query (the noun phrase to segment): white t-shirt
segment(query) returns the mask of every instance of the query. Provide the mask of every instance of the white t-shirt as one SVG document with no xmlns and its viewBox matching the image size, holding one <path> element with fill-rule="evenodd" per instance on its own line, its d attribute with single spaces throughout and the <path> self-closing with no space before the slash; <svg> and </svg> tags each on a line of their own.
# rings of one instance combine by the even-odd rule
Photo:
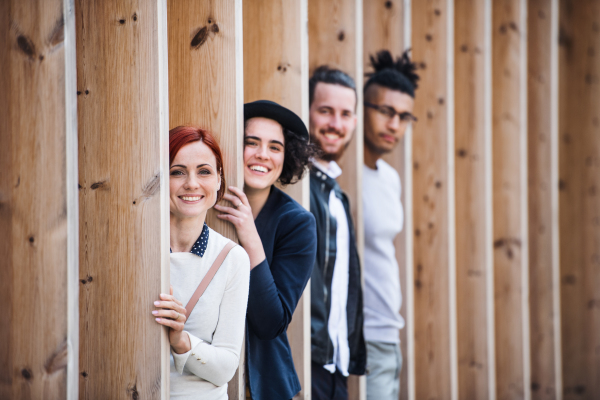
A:
<svg viewBox="0 0 600 400">
<path fill-rule="evenodd" d="M 404 327 L 405 322 L 400 313 L 402 298 L 399 275 L 399 269 L 395 252 L 394 240 L 397 234 L 402 230 L 404 215 L 400 198 L 401 194 L 401 186 L 400 179 L 397 173 L 391 166 L 380 159 L 376 162 L 377 169 L 375 170 L 363 165 L 363 209 L 365 238 L 364 261 L 364 330 L 365 340 L 390 343 L 399 343 L 399 334 L 398 330 Z"/>
</svg>

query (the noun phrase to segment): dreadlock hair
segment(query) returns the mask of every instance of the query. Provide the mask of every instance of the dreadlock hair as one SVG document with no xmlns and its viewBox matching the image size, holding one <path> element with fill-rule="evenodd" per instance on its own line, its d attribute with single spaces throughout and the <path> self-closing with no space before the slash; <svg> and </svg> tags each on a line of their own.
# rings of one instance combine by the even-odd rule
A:
<svg viewBox="0 0 600 400">
<path fill-rule="evenodd" d="M 371 55 L 370 59 L 374 72 L 364 74 L 369 78 L 364 87 L 365 94 L 369 85 L 376 84 L 393 90 L 397 90 L 414 98 L 415 96 L 415 89 L 418 87 L 417 82 L 420 78 L 415 72 L 417 68 L 416 64 L 411 61 L 408 54 L 411 49 L 407 49 L 395 62 L 389 50 L 380 50 L 375 56 Z"/>
<path fill-rule="evenodd" d="M 356 86 L 353 78 L 341 70 L 331 68 L 326 65 L 322 65 L 315 70 L 309 81 L 309 105 L 311 105 L 314 98 L 314 94 L 317 84 L 320 82 L 328 84 L 336 84 L 351 89 L 356 93 Z"/>
</svg>

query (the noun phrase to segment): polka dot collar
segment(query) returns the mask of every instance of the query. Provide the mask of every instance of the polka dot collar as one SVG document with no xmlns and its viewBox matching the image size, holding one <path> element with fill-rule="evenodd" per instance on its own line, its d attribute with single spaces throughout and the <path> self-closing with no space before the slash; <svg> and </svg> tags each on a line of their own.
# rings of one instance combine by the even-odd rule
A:
<svg viewBox="0 0 600 400">
<path fill-rule="evenodd" d="M 209 235 L 209 229 L 206 223 L 204 223 L 202 232 L 199 237 L 194 244 L 190 252 L 200 257 L 203 257 L 207 247 Z"/>
</svg>

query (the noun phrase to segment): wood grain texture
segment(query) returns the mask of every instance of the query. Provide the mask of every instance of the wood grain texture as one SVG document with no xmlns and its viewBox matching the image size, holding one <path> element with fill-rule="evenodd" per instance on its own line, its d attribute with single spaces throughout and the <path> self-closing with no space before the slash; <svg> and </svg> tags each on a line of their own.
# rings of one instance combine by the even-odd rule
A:
<svg viewBox="0 0 600 400">
<path fill-rule="evenodd" d="M 584 2 L 561 0 L 560 5 L 560 19 L 559 80 L 560 84 L 559 177 L 561 307 L 563 378 L 565 399 L 597 399 L 600 395 L 600 303 L 600 91 L 600 5 L 598 1 Z"/>
<path fill-rule="evenodd" d="M 529 362 L 528 273 L 527 190 L 527 158 L 526 47 L 527 43 L 526 6 L 523 0 L 493 2 L 492 16 L 493 114 L 493 187 L 494 221 L 493 238 L 494 244 L 495 315 L 497 391 L 497 399 L 530 399 Z"/>
<path fill-rule="evenodd" d="M 444 1 L 414 1 L 412 5 L 412 39 L 413 57 L 418 65 L 421 78 L 415 104 L 415 113 L 419 120 L 414 126 L 413 145 L 413 184 L 414 252 L 414 293 L 416 398 L 456 398 L 456 352 L 453 325 L 454 314 L 453 283 L 455 278 L 453 245 L 454 229 L 453 223 L 454 151 L 452 88 L 453 29 L 452 2 Z"/>
<path fill-rule="evenodd" d="M 70 399 L 77 395 L 77 291 L 77 244 L 78 240 L 76 183 L 77 167 L 73 152 L 77 142 L 76 117 L 76 99 L 66 91 L 71 88 L 75 71 L 73 40 L 74 31 L 72 2 L 59 0 L 31 1 L 5 1 L 0 3 L 0 29 L 3 38 L 0 45 L 0 166 L 3 172 L 0 177 L 0 299 L 4 305 L 4 320 L 0 327 L 0 399 Z"/>
<path fill-rule="evenodd" d="M 228 186 L 243 187 L 242 157 L 243 151 L 243 93 L 242 0 L 216 0 L 204 1 L 182 0 L 169 0 L 167 4 L 168 27 L 169 123 L 170 128 L 182 125 L 194 125 L 207 129 L 215 135 L 223 152 L 225 177 Z M 228 393 L 230 399 L 245 399 L 244 346 L 240 358 L 240 366 L 233 379 L 229 382 Z M 216 218 L 215 210 L 210 210 L 207 216 L 207 225 L 229 238 L 236 241 L 235 230 L 231 224 Z"/>
<path fill-rule="evenodd" d="M 160 77 L 160 56 L 165 54 L 159 47 L 161 31 L 157 3 L 132 0 L 114 0 L 101 2 L 76 1 L 77 58 L 77 85 L 79 128 L 80 270 L 80 399 L 110 398 L 115 399 L 157 399 L 164 395 L 164 334 L 152 317 L 153 302 L 165 285 L 161 280 L 168 268 L 169 257 L 167 236 L 162 233 L 165 215 L 168 210 L 163 191 L 168 174 L 164 154 L 167 135 L 164 124 L 165 102 L 161 100 L 164 77 Z"/>
<path fill-rule="evenodd" d="M 558 120 L 558 0 L 529 0 L 528 6 L 528 158 L 529 273 L 531 344 L 531 391 L 532 399 L 547 400 L 562 398 L 562 386 L 560 340 L 560 306 L 558 224 Z"/>
<path fill-rule="evenodd" d="M 395 0 L 391 1 L 363 1 L 363 68 L 365 73 L 372 72 L 369 56 L 374 55 L 379 51 L 384 49 L 388 50 L 396 57 L 400 56 L 407 47 L 406 42 L 410 35 L 405 35 L 406 24 L 405 20 L 410 17 L 403 0 Z M 408 308 L 412 307 L 413 301 L 407 290 L 407 268 L 413 264 L 408 262 L 407 249 L 413 250 L 408 243 L 407 222 L 395 240 L 396 257 L 399 267 L 401 292 L 403 300 L 400 313 L 404 318 L 407 325 L 404 329 L 400 330 L 400 345 L 404 361 L 400 375 L 400 399 L 409 399 L 409 371 L 414 365 L 409 356 L 409 346 L 414 347 L 413 338 L 408 334 L 410 324 Z M 407 205 L 407 196 L 410 196 L 411 190 L 407 185 L 408 180 L 407 174 L 412 172 L 409 159 L 405 156 L 406 150 L 411 151 L 412 144 L 409 131 L 392 152 L 382 157 L 386 162 L 395 168 L 401 179 L 402 191 L 400 200 L 403 206 L 406 218 L 410 217 Z M 369 77 L 364 77 L 366 82 Z"/>
<path fill-rule="evenodd" d="M 295 112 L 308 124 L 308 61 L 307 0 L 254 0 L 245 2 L 243 9 L 244 71 L 244 103 L 265 99 L 274 101 Z M 294 398 L 299 399 L 311 399 L 310 294 L 309 283 L 297 306 L 287 332 L 295 367 L 302 389 Z M 309 208 L 309 178 L 307 173 L 301 182 L 281 188 L 307 209 Z"/>
<path fill-rule="evenodd" d="M 494 325 L 492 220 L 491 91 L 491 1 L 460 0 L 455 2 L 455 73 L 454 77 L 456 90 L 455 101 L 455 145 L 456 167 L 455 171 L 456 189 L 456 241 L 458 357 L 459 399 L 490 399 L 494 397 L 494 346 L 493 337 Z"/>
</svg>

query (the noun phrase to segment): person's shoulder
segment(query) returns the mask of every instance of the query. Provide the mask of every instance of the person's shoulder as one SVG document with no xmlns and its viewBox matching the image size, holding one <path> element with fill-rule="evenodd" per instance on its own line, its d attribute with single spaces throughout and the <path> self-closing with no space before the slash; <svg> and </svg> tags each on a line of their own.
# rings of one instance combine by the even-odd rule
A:
<svg viewBox="0 0 600 400">
<path fill-rule="evenodd" d="M 281 215 L 286 214 L 286 216 L 295 216 L 301 218 L 311 218 L 313 215 L 294 199 L 286 193 L 281 190 L 277 188 L 272 189 L 276 192 L 273 194 L 277 196 L 276 209 L 277 213 Z"/>
<path fill-rule="evenodd" d="M 385 161 L 383 159 L 379 159 L 377 162 L 377 166 L 382 172 L 385 176 L 393 176 L 399 179 L 399 176 L 396 170 L 390 165 Z"/>
</svg>

